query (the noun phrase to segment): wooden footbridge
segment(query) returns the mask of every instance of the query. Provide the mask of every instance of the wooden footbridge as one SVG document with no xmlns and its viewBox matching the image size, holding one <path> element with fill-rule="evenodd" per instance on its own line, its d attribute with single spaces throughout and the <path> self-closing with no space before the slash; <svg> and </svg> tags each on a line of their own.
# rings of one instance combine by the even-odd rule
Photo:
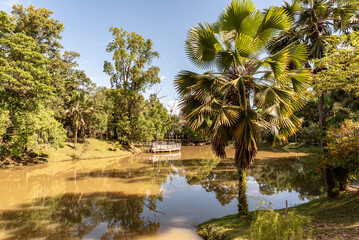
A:
<svg viewBox="0 0 359 240">
<path fill-rule="evenodd" d="M 170 152 L 168 153 L 179 151 L 181 150 L 181 143 L 169 141 L 169 142 L 158 141 L 156 142 L 151 142 L 135 143 L 136 146 L 142 146 L 148 147 L 148 149 L 149 151 L 154 153 L 165 152 Z"/>
</svg>

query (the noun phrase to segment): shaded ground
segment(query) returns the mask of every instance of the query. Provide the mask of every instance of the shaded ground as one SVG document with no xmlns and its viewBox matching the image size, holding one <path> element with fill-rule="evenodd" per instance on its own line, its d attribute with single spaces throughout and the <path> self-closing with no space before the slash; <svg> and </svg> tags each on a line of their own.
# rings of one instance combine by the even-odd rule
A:
<svg viewBox="0 0 359 240">
<path fill-rule="evenodd" d="M 359 190 L 354 190 L 343 193 L 341 197 L 336 199 L 329 199 L 325 197 L 291 208 L 288 210 L 298 214 L 309 217 L 312 223 L 312 235 L 314 239 L 359 239 Z M 236 215 L 232 215 L 217 219 L 213 219 L 198 226 L 198 232 L 204 239 L 249 239 L 249 228 L 252 220 L 253 212 L 248 217 L 239 217 Z M 284 210 L 276 210 L 276 211 L 284 214 Z"/>
</svg>

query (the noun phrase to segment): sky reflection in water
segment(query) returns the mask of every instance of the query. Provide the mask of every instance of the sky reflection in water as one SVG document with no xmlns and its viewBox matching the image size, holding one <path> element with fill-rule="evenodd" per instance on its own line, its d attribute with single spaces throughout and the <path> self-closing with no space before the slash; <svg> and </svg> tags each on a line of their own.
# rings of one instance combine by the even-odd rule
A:
<svg viewBox="0 0 359 240">
<path fill-rule="evenodd" d="M 0 239 L 25 239 L 41 237 L 45 239 L 191 239 L 200 239 L 193 231 L 195 225 L 211 218 L 232 214 L 237 211 L 238 185 L 238 174 L 232 163 L 232 159 L 221 161 L 214 157 L 209 147 L 183 147 L 181 153 L 172 155 L 159 155 L 143 154 L 124 159 L 103 159 L 53 163 L 41 166 L 23 167 L 0 171 L 0 178 L 2 179 L 0 203 Z M 322 177 L 312 173 L 312 169 L 299 161 L 300 154 L 261 151 L 258 155 L 255 164 L 247 174 L 247 201 L 251 212 L 262 199 L 269 200 L 274 208 L 285 208 L 285 199 L 292 206 L 308 201 L 324 193 Z M 228 155 L 234 154 L 229 151 Z"/>
</svg>

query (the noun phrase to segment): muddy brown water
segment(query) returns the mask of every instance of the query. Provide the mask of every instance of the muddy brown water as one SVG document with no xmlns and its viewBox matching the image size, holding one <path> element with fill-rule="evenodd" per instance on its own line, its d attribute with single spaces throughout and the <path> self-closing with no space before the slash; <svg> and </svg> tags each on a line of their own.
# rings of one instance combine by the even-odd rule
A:
<svg viewBox="0 0 359 240">
<path fill-rule="evenodd" d="M 238 201 L 238 174 L 231 159 L 221 161 L 213 155 L 208 146 L 182 147 L 181 153 L 169 154 L 142 154 L 120 159 L 115 158 L 71 161 L 0 170 L 0 239 L 162 239 L 201 239 L 195 232 L 195 226 L 203 221 L 236 213 Z M 247 200 L 250 211 L 260 207 L 284 208 L 287 199 L 290 207 L 306 202 L 323 194 L 323 178 L 299 160 L 304 154 L 279 152 L 259 151 L 254 166 L 247 172 Z M 229 150 L 228 155 L 232 155 L 234 150 Z"/>
</svg>

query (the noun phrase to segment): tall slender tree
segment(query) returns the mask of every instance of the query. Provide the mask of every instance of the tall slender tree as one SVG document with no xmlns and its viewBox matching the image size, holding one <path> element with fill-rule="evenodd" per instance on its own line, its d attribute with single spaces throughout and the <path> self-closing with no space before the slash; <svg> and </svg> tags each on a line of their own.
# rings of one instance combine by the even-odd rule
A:
<svg viewBox="0 0 359 240">
<path fill-rule="evenodd" d="M 145 39 L 140 35 L 133 32 L 128 32 L 122 29 L 112 27 L 110 30 L 113 36 L 113 40 L 108 45 L 106 51 L 113 54 L 111 62 L 105 60 L 104 67 L 104 72 L 109 74 L 112 88 L 107 94 L 114 104 L 114 108 L 111 121 L 111 126 L 114 138 L 119 140 L 123 144 L 128 144 L 133 140 L 132 138 L 134 131 L 138 125 L 138 114 L 145 97 L 141 94 L 153 85 L 160 82 L 159 73 L 159 68 L 152 65 L 152 60 L 159 57 L 159 53 L 152 50 L 152 41 L 149 39 Z"/>
<path fill-rule="evenodd" d="M 72 95 L 72 97 L 70 101 L 70 107 L 68 111 L 68 112 L 71 116 L 73 118 L 74 130 L 74 148 L 76 148 L 77 141 L 78 137 L 78 132 L 81 127 L 85 125 L 84 116 L 82 115 L 91 113 L 93 110 L 93 105 L 89 97 L 82 91 L 78 92 L 74 91 Z"/>
</svg>

